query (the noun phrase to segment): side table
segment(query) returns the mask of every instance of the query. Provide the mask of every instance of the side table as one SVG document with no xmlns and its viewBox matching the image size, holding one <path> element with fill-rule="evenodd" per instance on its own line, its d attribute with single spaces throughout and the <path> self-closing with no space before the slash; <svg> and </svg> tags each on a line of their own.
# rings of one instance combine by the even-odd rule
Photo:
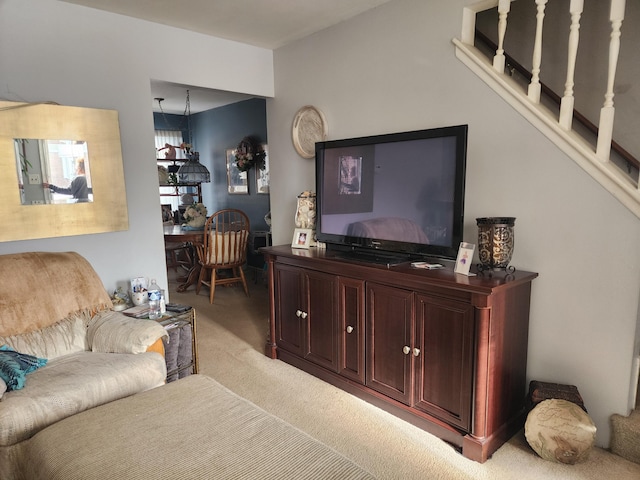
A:
<svg viewBox="0 0 640 480">
<path fill-rule="evenodd" d="M 167 364 L 167 383 L 189 375 L 198 373 L 198 362 L 196 328 L 196 313 L 194 308 L 189 308 L 189 310 L 180 313 L 170 312 L 168 310 L 164 316 L 156 321 L 163 325 L 170 337 L 163 340 L 165 351 L 165 360 Z"/>
</svg>

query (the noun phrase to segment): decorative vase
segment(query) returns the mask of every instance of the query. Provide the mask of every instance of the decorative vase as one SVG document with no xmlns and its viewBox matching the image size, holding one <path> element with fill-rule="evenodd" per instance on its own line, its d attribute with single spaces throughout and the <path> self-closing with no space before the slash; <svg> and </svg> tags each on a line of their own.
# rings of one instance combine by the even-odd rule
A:
<svg viewBox="0 0 640 480">
<path fill-rule="evenodd" d="M 295 227 L 315 230 L 316 210 L 316 193 L 309 191 L 303 191 L 297 198 L 297 207 L 295 217 Z"/>
<path fill-rule="evenodd" d="M 476 219 L 478 228 L 478 251 L 480 262 L 479 271 L 492 270 L 503 270 L 513 272 L 516 268 L 508 266 L 513 254 L 514 244 L 514 229 L 515 217 L 485 217 Z"/>
</svg>

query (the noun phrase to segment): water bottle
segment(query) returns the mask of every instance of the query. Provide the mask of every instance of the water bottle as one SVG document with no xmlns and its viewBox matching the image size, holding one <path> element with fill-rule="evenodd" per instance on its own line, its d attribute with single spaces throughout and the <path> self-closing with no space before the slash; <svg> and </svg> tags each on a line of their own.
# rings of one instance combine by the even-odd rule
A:
<svg viewBox="0 0 640 480">
<path fill-rule="evenodd" d="M 161 318 L 162 314 L 161 311 L 161 307 L 162 293 L 160 288 L 157 284 L 155 279 L 152 279 L 148 289 L 149 319 L 155 320 Z"/>
</svg>

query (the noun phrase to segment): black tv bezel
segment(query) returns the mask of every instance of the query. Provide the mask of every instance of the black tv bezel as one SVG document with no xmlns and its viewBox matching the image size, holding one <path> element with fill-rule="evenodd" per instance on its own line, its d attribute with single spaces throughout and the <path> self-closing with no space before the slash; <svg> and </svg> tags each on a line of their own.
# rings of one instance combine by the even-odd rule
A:
<svg viewBox="0 0 640 480">
<path fill-rule="evenodd" d="M 328 249 L 347 251 L 361 250 L 365 253 L 381 252 L 385 254 L 405 256 L 407 260 L 428 258 L 455 259 L 460 245 L 463 239 L 466 171 L 467 155 L 468 124 L 452 126 L 352 138 L 317 142 L 315 148 L 316 198 L 317 205 L 316 226 L 317 241 L 327 244 Z M 448 246 L 402 242 L 364 237 L 355 237 L 322 232 L 322 195 L 324 184 L 323 171 L 324 159 L 323 152 L 329 148 L 354 147 L 443 137 L 456 137 L 456 146 L 453 217 L 452 236 L 452 244 Z"/>
</svg>

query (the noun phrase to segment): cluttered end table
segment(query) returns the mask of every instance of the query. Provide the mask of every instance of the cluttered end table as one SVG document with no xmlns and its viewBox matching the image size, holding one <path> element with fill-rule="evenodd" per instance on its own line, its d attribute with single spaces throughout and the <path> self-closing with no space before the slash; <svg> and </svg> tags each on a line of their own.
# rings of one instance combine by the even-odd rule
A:
<svg viewBox="0 0 640 480">
<path fill-rule="evenodd" d="M 196 310 L 190 306 L 172 303 L 167 303 L 166 312 L 159 318 L 155 320 L 163 325 L 169 335 L 168 339 L 163 339 L 167 369 L 167 383 L 174 381 L 192 374 L 198 374 L 198 360 L 196 328 Z M 149 319 L 148 303 L 124 310 L 123 313 L 134 318 Z"/>
<path fill-rule="evenodd" d="M 196 257 L 195 250 L 195 246 L 203 242 L 203 229 L 195 230 L 184 227 L 180 225 L 169 225 L 163 227 L 164 237 L 165 244 L 170 243 L 182 243 L 187 245 L 192 248 L 192 264 L 189 269 L 186 276 L 179 279 L 182 283 L 177 288 L 177 292 L 183 292 L 187 290 L 189 286 L 194 285 L 197 281 L 200 271 L 200 265 Z"/>
</svg>

